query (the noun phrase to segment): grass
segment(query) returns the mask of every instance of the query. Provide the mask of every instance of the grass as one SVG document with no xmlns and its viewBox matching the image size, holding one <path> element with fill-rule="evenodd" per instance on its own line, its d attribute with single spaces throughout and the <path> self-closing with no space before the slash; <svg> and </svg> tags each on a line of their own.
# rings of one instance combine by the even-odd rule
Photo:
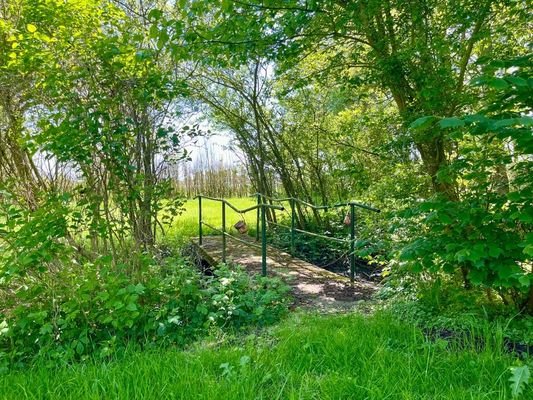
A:
<svg viewBox="0 0 533 400">
<path fill-rule="evenodd" d="M 368 316 L 354 314 L 323 316 L 297 312 L 276 327 L 243 336 L 216 338 L 196 344 L 186 351 L 174 348 L 133 350 L 113 361 L 93 359 L 69 366 L 50 368 L 39 363 L 23 371 L 12 371 L 0 375 L 0 400 L 25 399 L 221 399 L 355 399 L 359 400 L 400 399 L 510 399 L 509 367 L 517 364 L 513 357 L 502 353 L 501 338 L 486 333 L 487 345 L 480 349 L 473 345 L 460 349 L 442 340 L 430 343 L 413 324 L 399 322 L 398 318 L 384 312 Z M 185 211 L 175 221 L 168 233 L 168 238 L 186 238 L 198 235 L 198 202 L 191 200 L 185 203 Z M 221 206 L 218 202 L 203 200 L 204 220 L 215 226 L 221 226 Z M 245 208 L 256 203 L 254 198 L 229 199 L 237 208 Z M 243 217 L 227 208 L 227 226 L 231 226 Z M 244 216 L 251 230 L 255 227 L 255 211 Z M 519 400 L 531 399 L 531 384 Z"/>
<path fill-rule="evenodd" d="M 176 218 L 173 224 L 167 232 L 167 237 L 185 238 L 198 236 L 198 200 L 187 200 L 184 205 L 184 212 Z M 221 203 L 213 200 L 203 199 L 202 204 L 203 220 L 211 225 L 220 228 L 222 224 L 222 220 Z M 230 228 L 238 221 L 244 219 L 250 228 L 255 228 L 256 218 L 256 212 L 252 211 L 244 215 L 239 214 L 230 208 L 226 206 L 226 213 L 227 227 Z M 242 209 L 247 208 L 256 204 L 256 199 L 251 197 L 249 198 L 228 198 L 227 200 L 238 209 Z M 204 234 L 209 234 L 213 232 L 208 228 L 204 226 Z"/>
<path fill-rule="evenodd" d="M 278 326 L 258 336 L 250 335 L 221 345 L 214 342 L 205 342 L 188 351 L 170 350 L 156 350 L 132 353 L 117 361 L 104 363 L 96 361 L 53 370 L 37 366 L 23 372 L 13 372 L 0 377 L 0 399 L 269 399 L 506 399 L 511 396 L 508 389 L 509 367 L 513 362 L 512 358 L 499 352 L 497 344 L 481 349 L 470 348 L 455 350 L 444 342 L 429 343 L 414 326 L 401 323 L 388 314 L 381 313 L 368 317 L 356 314 L 337 316 L 318 316 L 297 313 Z"/>
</svg>

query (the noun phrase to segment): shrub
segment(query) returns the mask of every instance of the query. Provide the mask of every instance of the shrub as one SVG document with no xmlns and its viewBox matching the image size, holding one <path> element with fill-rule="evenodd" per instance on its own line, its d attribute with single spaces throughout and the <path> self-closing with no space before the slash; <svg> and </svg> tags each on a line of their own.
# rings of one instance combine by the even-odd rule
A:
<svg viewBox="0 0 533 400">
<path fill-rule="evenodd" d="M 147 256 L 142 271 L 133 275 L 125 273 L 126 265 L 112 266 L 110 257 L 103 257 L 92 263 L 63 265 L 55 271 L 29 274 L 17 278 L 0 288 L 0 297 L 5 305 L 0 313 L 0 363 L 22 365 L 38 358 L 48 360 L 53 363 L 84 359 L 90 356 L 105 357 L 124 350 L 128 346 L 183 345 L 205 333 L 210 326 L 239 327 L 249 324 L 265 325 L 277 321 L 287 309 L 286 286 L 274 279 L 249 277 L 242 269 L 225 266 L 218 268 L 214 277 L 204 277 L 184 260 L 179 258 L 170 258 L 159 264 Z"/>
<path fill-rule="evenodd" d="M 443 183 L 455 184 L 457 188 L 456 198 L 435 197 L 412 208 L 409 212 L 418 231 L 411 242 L 403 248 L 401 258 L 414 270 L 419 272 L 444 273 L 461 276 L 466 289 L 475 286 L 492 289 L 498 293 L 503 303 L 526 309 L 533 316 L 533 275 L 532 271 L 533 243 L 533 182 L 531 178 L 533 169 L 533 138 L 531 131 L 533 120 L 530 115 L 531 103 L 531 70 L 532 60 L 530 56 L 513 60 L 493 62 L 488 65 L 486 74 L 478 79 L 478 83 L 484 85 L 489 93 L 487 106 L 478 113 L 464 116 L 439 119 L 435 117 L 421 118 L 413 123 L 412 129 L 439 129 L 447 131 L 447 143 L 459 144 L 447 166 L 440 169 L 436 178 Z M 502 67 L 509 72 L 502 76 Z"/>
<path fill-rule="evenodd" d="M 478 288 L 466 291 L 457 286 L 454 281 L 444 276 L 434 280 L 418 284 L 416 290 L 416 296 L 398 293 L 386 303 L 386 307 L 402 321 L 406 321 L 429 331 L 452 331 L 457 333 L 470 332 L 486 338 L 491 337 L 504 337 L 508 340 L 519 343 L 533 344 L 533 317 L 521 313 L 517 313 L 515 308 L 487 300 L 485 291 Z"/>
<path fill-rule="evenodd" d="M 265 325 L 272 324 L 287 312 L 289 287 L 278 278 L 250 276 L 239 266 L 220 265 L 215 271 L 215 276 L 209 278 L 206 292 L 211 304 L 212 311 L 210 318 L 219 324 L 240 327 L 247 325 Z"/>
</svg>

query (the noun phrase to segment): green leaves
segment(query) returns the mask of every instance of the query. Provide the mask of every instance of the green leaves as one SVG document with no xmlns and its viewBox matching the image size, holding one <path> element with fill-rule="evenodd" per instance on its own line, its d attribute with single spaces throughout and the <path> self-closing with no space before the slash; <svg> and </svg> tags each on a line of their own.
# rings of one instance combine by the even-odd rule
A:
<svg viewBox="0 0 533 400">
<path fill-rule="evenodd" d="M 523 116 L 521 117 L 513 118 L 509 118 L 493 121 L 492 126 L 493 129 L 497 130 L 501 128 L 512 127 L 529 127 L 533 126 L 533 117 L 527 116 Z"/>
<path fill-rule="evenodd" d="M 522 394 L 526 386 L 528 385 L 530 377 L 530 370 L 528 365 L 521 365 L 523 366 L 513 367 L 510 368 L 511 376 L 508 380 L 512 383 L 510 385 L 512 397 L 515 398 Z"/>
<path fill-rule="evenodd" d="M 532 173 L 533 136 L 531 130 L 533 119 L 530 115 L 530 69 L 526 69 L 527 60 L 522 59 L 519 66 L 513 67 L 512 75 L 496 76 L 494 71 L 476 80 L 477 84 L 484 84 L 488 90 L 487 103 L 485 107 L 470 115 L 441 118 L 427 116 L 419 119 L 412 124 L 410 128 L 441 130 L 443 143 L 450 147 L 450 161 L 436 172 L 437 181 L 455 184 L 458 190 L 456 201 L 450 201 L 438 197 L 419 205 L 416 214 L 423 222 L 411 245 L 407 247 L 411 265 L 431 271 L 439 270 L 467 278 L 465 284 L 491 287 L 505 295 L 515 296 L 515 306 L 520 307 L 527 303 L 527 294 L 532 290 L 533 282 L 531 274 L 525 265 L 530 265 L 533 254 L 533 206 L 531 202 L 533 188 Z M 512 61 L 505 64 L 506 69 L 513 66 Z M 505 147 L 512 142 L 512 151 Z"/>
<path fill-rule="evenodd" d="M 250 277 L 247 272 L 239 268 L 219 267 L 216 277 L 205 277 L 182 259 L 167 259 L 162 266 L 156 259 L 150 258 L 150 270 L 137 272 L 131 276 L 124 274 L 123 267 L 113 267 L 111 258 L 102 258 L 94 263 L 87 263 L 81 266 L 67 263 L 50 275 L 39 275 L 39 287 L 31 283 L 38 275 L 22 277 L 17 283 L 17 291 L 6 291 L 3 299 L 11 305 L 14 297 L 19 306 L 13 306 L 5 320 L 0 318 L 0 352 L 13 354 L 13 362 L 25 362 L 54 353 L 54 360 L 69 361 L 83 359 L 89 356 L 106 356 L 132 345 L 181 345 L 206 333 L 211 325 L 242 327 L 249 324 L 266 325 L 275 322 L 287 311 L 288 299 L 286 295 L 289 288 L 277 279 Z M 142 260 L 131 257 L 130 262 L 138 263 Z M 250 360 L 242 360 L 245 365 Z"/>
<path fill-rule="evenodd" d="M 411 129 L 418 130 L 423 130 L 435 125 L 442 129 L 453 128 L 457 128 L 465 126 L 465 122 L 463 119 L 455 117 L 444 118 L 439 120 L 439 118 L 432 116 L 426 116 L 418 119 L 413 122 L 410 126 Z"/>
<path fill-rule="evenodd" d="M 455 117 L 448 117 L 450 118 L 445 118 L 439 121 L 439 125 L 442 129 L 451 128 L 457 128 L 462 127 L 466 124 L 465 123 L 462 119 Z"/>
<path fill-rule="evenodd" d="M 0 86 L 9 85 L 12 99 L 25 99 L 15 119 L 25 126 L 26 108 L 33 108 L 31 134 L 21 127 L 12 139 L 30 153 L 45 153 L 54 162 L 65 163 L 80 172 L 80 184 L 88 187 L 77 193 L 75 202 L 83 203 L 75 219 L 68 221 L 71 232 L 84 232 L 93 241 L 109 241 L 111 236 L 122 242 L 136 240 L 151 243 L 160 200 L 171 190 L 147 163 L 138 163 L 140 159 L 163 157 L 164 161 L 179 159 L 181 132 L 170 138 L 169 120 L 179 107 L 175 101 L 183 95 L 185 84 L 174 74 L 175 68 L 161 52 L 169 41 L 168 32 L 173 30 L 164 23 L 162 10 L 152 10 L 148 15 L 153 24 L 149 34 L 136 17 L 125 14 L 120 7 L 108 2 L 93 1 L 55 2 L 39 2 L 20 0 L 22 14 L 12 21 L 5 50 L 10 63 L 2 70 Z M 117 210 L 102 218 L 102 198 L 104 194 Z M 145 226 L 146 233 L 135 232 L 135 226 Z M 14 182 L 23 181 L 27 177 L 10 177 Z M 122 224 L 113 223 L 113 218 L 125 218 Z M 149 218 L 141 224 L 131 219 Z M 22 190 L 33 183 L 21 182 Z M 53 34 L 47 37 L 48 26 Z M 19 104 L 12 104 L 14 109 L 19 109 Z M 9 82 L 21 82 L 15 86 Z M 107 177 L 102 181 L 98 175 Z M 27 257 L 24 262 L 33 262 Z"/>
<path fill-rule="evenodd" d="M 411 129 L 420 130 L 428 128 L 434 124 L 434 123 L 439 119 L 433 116 L 427 116 L 419 118 L 412 123 L 411 123 L 410 127 Z"/>
<path fill-rule="evenodd" d="M 163 17 L 164 13 L 160 9 L 154 8 L 153 10 L 152 8 L 148 14 L 148 19 L 152 21 L 157 21 L 161 19 Z"/>
<path fill-rule="evenodd" d="M 482 83 L 484 83 L 489 86 L 498 90 L 504 90 L 508 88 L 509 87 L 509 83 L 504 79 L 498 78 L 489 78 L 491 79 L 487 79 Z"/>
</svg>

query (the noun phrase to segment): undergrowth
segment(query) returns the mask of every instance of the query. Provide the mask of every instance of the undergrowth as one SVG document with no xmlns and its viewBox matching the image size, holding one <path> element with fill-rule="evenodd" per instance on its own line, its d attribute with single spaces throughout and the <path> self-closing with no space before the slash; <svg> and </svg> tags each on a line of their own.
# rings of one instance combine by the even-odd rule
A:
<svg viewBox="0 0 533 400">
<path fill-rule="evenodd" d="M 68 399 L 111 398 L 174 399 L 447 399 L 510 399 L 512 395 L 511 378 L 522 371 L 509 368 L 519 368 L 512 357 L 503 353 L 496 340 L 489 342 L 480 347 L 470 343 L 458 350 L 449 343 L 427 340 L 421 331 L 409 323 L 401 322 L 389 313 L 380 312 L 370 317 L 353 314 L 338 316 L 319 316 L 297 313 L 276 327 L 263 330 L 260 335 L 250 334 L 232 340 L 199 342 L 187 351 L 155 348 L 144 352 L 131 352 L 119 360 L 104 362 L 90 359 L 87 363 L 51 370 L 39 365 L 28 371 L 13 372 L 0 377 L 0 399 Z M 530 387 L 522 381 L 522 395 L 516 395 L 516 399 L 529 399 Z"/>
<path fill-rule="evenodd" d="M 511 305 L 506 305 L 499 299 L 495 293 L 490 293 L 487 288 L 473 288 L 469 290 L 458 289 L 456 284 L 446 277 L 438 277 L 425 281 L 415 280 L 405 274 L 402 278 L 394 277 L 381 288 L 376 298 L 384 300 L 387 308 L 401 319 L 412 323 L 428 331 L 477 332 L 477 336 L 483 337 L 496 335 L 509 342 L 531 346 L 533 342 L 533 317 Z"/>
<path fill-rule="evenodd" d="M 51 366 L 94 357 L 102 359 L 124 352 L 127 347 L 145 348 L 173 345 L 182 346 L 206 334 L 213 327 L 236 329 L 252 325 L 266 325 L 274 323 L 286 313 L 288 304 L 288 287 L 275 278 L 250 277 L 242 268 L 232 265 L 222 265 L 215 268 L 213 277 L 204 276 L 184 259 L 172 256 L 161 261 L 145 256 L 144 264 L 139 271 L 126 273 L 126 266 L 113 266 L 108 258 L 100 258 L 94 263 L 64 265 L 56 271 L 20 276 L 1 287 L 0 296 L 4 305 L 0 311 L 0 371 L 24 366 L 37 361 Z"/>
</svg>

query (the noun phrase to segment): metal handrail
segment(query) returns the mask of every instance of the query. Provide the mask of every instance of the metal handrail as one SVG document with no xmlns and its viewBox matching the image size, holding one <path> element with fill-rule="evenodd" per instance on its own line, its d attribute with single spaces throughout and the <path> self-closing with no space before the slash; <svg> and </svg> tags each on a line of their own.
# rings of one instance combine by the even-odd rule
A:
<svg viewBox="0 0 533 400">
<path fill-rule="evenodd" d="M 331 209 L 344 207 L 352 205 L 352 204 L 356 207 L 365 209 L 379 213 L 381 210 L 355 201 L 351 201 L 344 203 L 336 203 L 332 205 L 316 205 L 312 204 L 300 199 L 292 197 L 280 198 L 274 198 L 260 193 L 256 193 L 251 196 L 254 197 L 260 196 L 265 199 L 279 203 L 286 202 L 294 201 L 303 205 L 310 208 L 317 210 L 327 210 Z"/>
<path fill-rule="evenodd" d="M 352 205 L 356 207 L 361 208 L 375 212 L 379 213 L 382 211 L 381 210 L 364 204 L 353 201 L 349 201 L 351 202 L 343 203 L 338 203 L 333 206 L 337 208 L 340 207 L 350 206 Z"/>
<path fill-rule="evenodd" d="M 286 202 L 291 202 L 293 201 L 316 210 L 327 210 L 335 207 L 329 206 L 322 206 L 314 205 L 303 200 L 292 197 L 280 198 L 274 198 L 260 193 L 256 193 L 252 196 L 258 197 L 256 196 L 260 196 L 264 199 L 279 203 Z"/>
<path fill-rule="evenodd" d="M 199 245 L 203 245 L 203 226 L 205 225 L 213 229 L 213 227 L 203 221 L 202 214 L 202 198 L 211 200 L 221 202 L 222 206 L 222 230 L 214 229 L 222 233 L 222 261 L 226 263 L 226 238 L 229 236 L 235 239 L 240 240 L 226 232 L 226 205 L 239 214 L 243 214 L 255 210 L 258 212 L 258 221 L 261 216 L 261 224 L 262 230 L 261 234 L 262 266 L 262 275 L 266 277 L 266 209 L 271 209 L 283 211 L 285 207 L 266 204 L 262 202 L 254 206 L 244 209 L 239 209 L 226 200 L 225 199 L 208 196 L 198 195 L 193 199 L 198 199 L 199 203 Z"/>
<path fill-rule="evenodd" d="M 289 202 L 291 210 L 291 226 L 289 227 L 270 221 L 270 224 L 290 229 L 291 233 L 291 254 L 295 255 L 295 236 L 296 232 L 333 241 L 350 245 L 350 279 L 353 283 L 355 276 L 355 244 L 356 240 L 355 235 L 355 207 L 379 213 L 379 209 L 360 203 L 353 201 L 331 205 L 324 205 L 320 206 L 314 205 L 303 200 L 292 197 L 282 198 L 275 198 L 258 193 L 252 195 L 257 198 L 257 205 L 243 209 L 239 209 L 223 198 L 199 195 L 195 196 L 199 201 L 199 244 L 202 245 L 203 237 L 203 232 L 202 228 L 204 225 L 218 232 L 222 233 L 222 261 L 226 263 L 226 237 L 228 236 L 238 241 L 254 247 L 259 247 L 259 246 L 249 243 L 226 232 L 226 205 L 241 215 L 257 209 L 256 241 L 258 241 L 261 232 L 262 268 L 262 275 L 266 277 L 266 230 L 267 226 L 266 215 L 266 210 L 269 209 L 283 211 L 285 207 L 269 204 L 265 200 L 278 203 Z M 343 207 L 350 206 L 350 239 L 342 239 L 323 235 L 296 228 L 295 224 L 296 218 L 296 203 L 300 204 L 315 210 L 326 210 Z M 222 229 L 218 229 L 203 221 L 202 216 L 202 198 L 220 202 L 222 205 Z"/>
<path fill-rule="evenodd" d="M 219 229 L 208 223 L 204 222 L 202 224 L 208 227 L 214 231 L 230 237 L 233 239 L 249 246 L 261 249 L 261 246 L 251 242 L 243 240 L 232 235 Z"/>
<path fill-rule="evenodd" d="M 237 208 L 225 199 L 208 196 L 201 195 L 197 195 L 192 199 L 203 198 L 224 203 L 236 212 L 240 214 L 243 214 L 260 208 L 264 206 L 258 204 L 242 210 Z M 273 205 L 265 204 L 264 207 L 274 209 L 281 211 L 285 210 L 285 208 L 281 206 L 277 206 Z"/>
</svg>

